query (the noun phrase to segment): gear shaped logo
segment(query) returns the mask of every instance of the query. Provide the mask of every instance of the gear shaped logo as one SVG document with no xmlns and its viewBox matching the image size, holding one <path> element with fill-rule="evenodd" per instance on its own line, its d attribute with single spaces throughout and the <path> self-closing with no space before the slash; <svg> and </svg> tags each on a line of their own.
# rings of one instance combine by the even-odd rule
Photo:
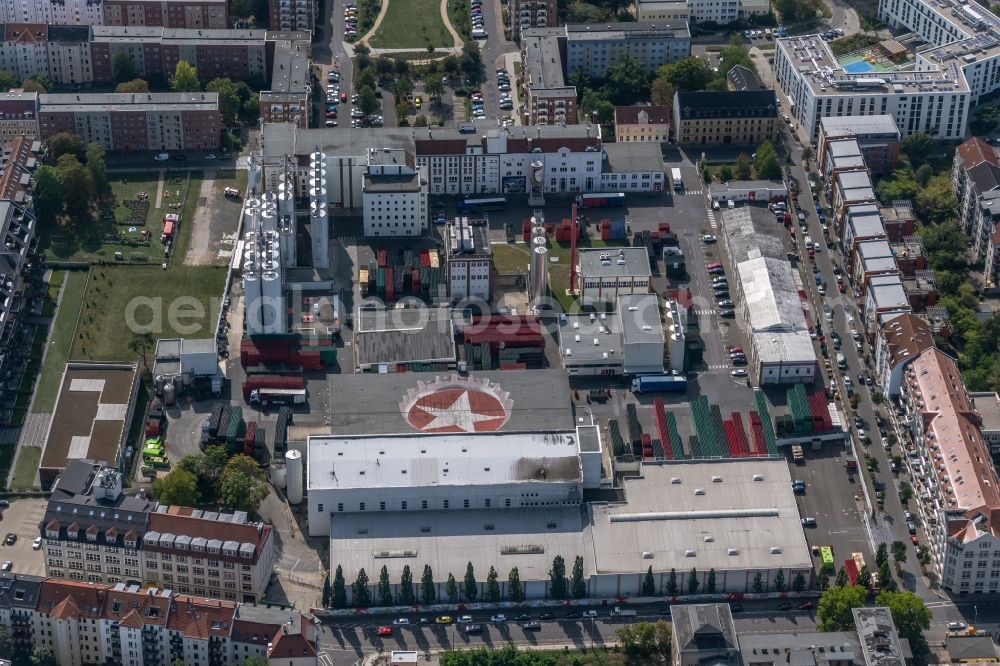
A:
<svg viewBox="0 0 1000 666">
<path fill-rule="evenodd" d="M 400 403 L 400 410 L 407 422 L 416 430 L 429 433 L 494 432 L 503 427 L 509 419 L 513 404 L 508 393 L 487 379 L 467 378 L 454 374 L 449 377 L 437 377 L 431 382 L 418 382 L 417 387 L 409 390 Z"/>
</svg>

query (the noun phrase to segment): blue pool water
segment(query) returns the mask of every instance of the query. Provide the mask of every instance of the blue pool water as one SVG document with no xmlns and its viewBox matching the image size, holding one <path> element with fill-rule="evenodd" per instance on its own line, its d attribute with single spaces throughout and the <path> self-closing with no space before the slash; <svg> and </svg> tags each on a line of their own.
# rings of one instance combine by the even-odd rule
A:
<svg viewBox="0 0 1000 666">
<path fill-rule="evenodd" d="M 852 63 L 843 65 L 844 70 L 849 73 L 862 73 L 873 72 L 874 68 L 867 62 L 862 60 Z"/>
</svg>

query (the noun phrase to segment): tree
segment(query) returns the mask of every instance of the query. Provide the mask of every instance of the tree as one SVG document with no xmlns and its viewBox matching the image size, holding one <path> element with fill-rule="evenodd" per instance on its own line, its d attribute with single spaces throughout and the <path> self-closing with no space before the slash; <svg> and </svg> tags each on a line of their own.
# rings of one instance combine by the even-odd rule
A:
<svg viewBox="0 0 1000 666">
<path fill-rule="evenodd" d="M 416 600 L 412 577 L 412 572 L 409 565 L 405 565 L 401 577 L 398 598 L 400 604 L 407 605 L 413 605 Z"/>
<path fill-rule="evenodd" d="M 484 600 L 488 603 L 494 604 L 500 602 L 501 596 L 500 587 L 498 583 L 498 575 L 494 567 L 491 567 L 487 577 L 486 585 L 484 595 Z"/>
<path fill-rule="evenodd" d="M 429 605 L 435 603 L 437 598 L 436 589 L 433 579 L 432 568 L 428 565 L 424 566 L 421 582 L 421 600 L 424 605 Z"/>
<path fill-rule="evenodd" d="M 111 64 L 112 70 L 112 79 L 114 83 L 119 84 L 136 79 L 138 76 L 138 70 L 133 59 L 130 54 L 124 51 L 120 51 L 113 56 Z"/>
<path fill-rule="evenodd" d="M 876 605 L 889 608 L 894 623 L 900 635 L 908 640 L 915 657 L 919 658 L 928 653 L 928 646 L 923 634 L 930 626 L 931 612 L 926 606 L 923 600 L 913 593 L 905 591 L 900 592 L 888 591 L 883 591 L 876 598 Z"/>
<path fill-rule="evenodd" d="M 152 492 L 161 504 L 168 505 L 193 506 L 197 504 L 199 496 L 196 477 L 185 469 L 176 468 L 164 476 L 153 481 L 152 486 Z"/>
<path fill-rule="evenodd" d="M 554 599 L 565 599 L 567 595 L 567 586 L 565 570 L 565 563 L 563 557 L 557 555 L 554 559 L 549 573 L 550 581 L 549 595 Z"/>
<path fill-rule="evenodd" d="M 327 574 L 324 578 L 322 593 L 322 601 L 321 601 L 323 608 L 331 608 L 333 603 L 332 588 L 329 575 Z"/>
<path fill-rule="evenodd" d="M 47 647 L 36 645 L 32 651 L 30 659 L 31 666 L 58 666 L 58 663 L 52 651 Z"/>
<path fill-rule="evenodd" d="M 424 84 L 424 90 L 431 99 L 440 102 L 445 92 L 445 86 L 443 76 L 439 74 L 436 74 L 425 79 Z"/>
<path fill-rule="evenodd" d="M 954 193 L 951 188 L 950 174 L 945 172 L 931 178 L 918 194 L 915 203 L 918 217 L 923 217 L 923 221 L 938 224 L 952 221 L 957 215 L 957 203 Z"/>
<path fill-rule="evenodd" d="M 754 160 L 754 164 L 758 177 L 762 179 L 779 179 L 782 173 L 781 166 L 772 144 L 768 141 L 764 141 L 757 149 L 756 156 Z"/>
<path fill-rule="evenodd" d="M 221 77 L 212 80 L 206 86 L 206 91 L 218 93 L 219 97 L 219 108 L 224 122 L 232 123 L 237 121 L 242 104 L 237 85 L 230 78 Z"/>
<path fill-rule="evenodd" d="M 928 183 L 933 175 L 933 169 L 929 164 L 923 163 L 915 170 L 915 180 L 921 187 L 925 187 Z"/>
<path fill-rule="evenodd" d="M 725 183 L 731 181 L 733 177 L 733 172 L 731 167 L 727 165 L 723 165 L 719 170 L 719 178 L 721 182 Z"/>
<path fill-rule="evenodd" d="M 792 590 L 799 593 L 805 591 L 807 584 L 806 578 L 802 572 L 798 572 L 793 579 L 792 586 Z"/>
<path fill-rule="evenodd" d="M 222 506 L 251 513 L 255 513 L 268 492 L 263 473 L 259 464 L 252 457 L 241 454 L 231 458 L 220 474 L 218 488 L 218 499 Z"/>
<path fill-rule="evenodd" d="M 7 70 L 0 70 L 0 91 L 6 92 L 17 85 L 17 80 L 13 73 Z"/>
<path fill-rule="evenodd" d="M 331 589 L 331 607 L 336 608 L 344 608 L 347 606 L 346 597 L 346 588 L 345 581 L 341 565 L 338 565 L 335 574 L 334 580 Z"/>
<path fill-rule="evenodd" d="M 599 92 L 588 88 L 583 91 L 579 107 L 583 117 L 589 120 L 596 117 L 596 122 L 603 125 L 609 124 L 613 122 L 614 114 L 614 105 Z"/>
<path fill-rule="evenodd" d="M 880 201 L 887 204 L 894 200 L 910 200 L 915 199 L 920 190 L 920 186 L 916 181 L 914 172 L 909 169 L 902 168 L 894 171 L 890 178 L 883 178 L 876 187 L 876 192 Z"/>
<path fill-rule="evenodd" d="M 752 173 L 752 167 L 753 165 L 750 157 L 746 152 L 742 152 L 737 156 L 736 167 L 736 175 L 739 180 L 749 180 Z"/>
<path fill-rule="evenodd" d="M 94 185 L 90 171 L 73 155 L 65 154 L 58 159 L 56 167 L 60 184 L 65 202 L 66 212 L 73 221 L 79 223 L 91 222 L 90 207 L 94 193 Z"/>
<path fill-rule="evenodd" d="M 875 558 L 876 564 L 879 565 L 883 562 L 888 560 L 888 547 L 885 542 L 881 542 L 877 548 Z"/>
<path fill-rule="evenodd" d="M 700 585 L 698 574 L 696 568 L 692 568 L 691 572 L 689 573 L 687 585 L 687 593 L 693 595 L 697 593 Z"/>
<path fill-rule="evenodd" d="M 381 79 L 387 77 L 394 72 L 394 64 L 392 59 L 384 55 L 380 55 L 375 58 L 373 65 L 376 72 Z"/>
<path fill-rule="evenodd" d="M 369 47 L 363 43 L 359 42 L 353 45 L 353 53 L 358 56 L 363 55 L 369 55 L 371 51 Z"/>
<path fill-rule="evenodd" d="M 510 601 L 517 602 L 524 601 L 525 597 L 524 589 L 519 576 L 519 571 L 517 567 L 511 569 L 508 578 L 507 595 Z"/>
<path fill-rule="evenodd" d="M 907 547 L 904 542 L 897 540 L 892 543 L 891 549 L 893 560 L 900 564 L 906 561 L 907 557 Z"/>
<path fill-rule="evenodd" d="M 838 631 L 846 631 L 854 628 L 853 609 L 864 606 L 867 598 L 867 589 L 858 585 L 851 586 L 835 586 L 824 591 L 818 603 L 817 610 L 817 628 L 821 631 L 827 632 Z"/>
<path fill-rule="evenodd" d="M 784 592 L 786 588 L 785 581 L 785 575 L 782 569 L 779 568 L 775 576 L 773 581 L 775 589 L 779 592 Z"/>
<path fill-rule="evenodd" d="M 370 87 L 366 86 L 360 89 L 357 107 L 367 116 L 375 112 L 378 108 L 378 102 L 374 90 Z"/>
<path fill-rule="evenodd" d="M 176 92 L 197 92 L 201 90 L 201 86 L 197 74 L 197 69 L 185 60 L 179 60 L 176 65 L 174 74 L 170 76 L 169 81 L 171 89 Z"/>
<path fill-rule="evenodd" d="M 760 593 L 764 592 L 765 588 L 762 573 L 758 571 L 755 575 L 752 585 L 754 592 Z"/>
<path fill-rule="evenodd" d="M 13 642 L 11 639 L 6 625 L 0 625 L 0 654 L 7 655 L 11 655 L 14 653 L 15 649 Z"/>
<path fill-rule="evenodd" d="M 676 596 L 679 590 L 678 585 L 676 569 L 672 568 L 669 573 L 668 578 L 666 585 L 666 591 L 668 595 L 672 596 Z"/>
<path fill-rule="evenodd" d="M 846 569 L 842 566 L 838 571 L 835 582 L 836 587 L 847 587 L 849 584 L 849 577 Z"/>
<path fill-rule="evenodd" d="M 657 76 L 665 76 L 676 91 L 694 91 L 703 90 L 714 77 L 714 73 L 706 60 L 692 56 L 684 56 L 674 63 L 661 66 L 657 71 Z"/>
<path fill-rule="evenodd" d="M 86 146 L 85 155 L 86 167 L 90 173 L 95 193 L 99 196 L 103 196 L 108 190 L 107 170 L 104 150 L 98 143 L 91 143 Z"/>
<path fill-rule="evenodd" d="M 587 588 L 583 573 L 583 558 L 578 555 L 575 559 L 572 574 L 571 592 L 574 599 L 581 599 L 587 597 Z"/>
<path fill-rule="evenodd" d="M 659 620 L 654 624 L 655 632 L 655 642 L 656 648 L 662 658 L 668 663 L 672 653 L 672 629 L 669 623 L 663 620 Z"/>
<path fill-rule="evenodd" d="M 478 594 L 478 585 L 475 578 L 473 566 L 471 562 L 468 562 L 463 584 L 463 592 L 465 601 L 470 602 L 475 602 Z"/>
<path fill-rule="evenodd" d="M 871 584 L 871 573 L 866 564 L 859 569 L 856 581 L 859 586 L 866 588 L 870 588 Z"/>
<path fill-rule="evenodd" d="M 460 597 L 459 590 L 456 580 L 453 575 L 449 572 L 445 590 L 448 602 L 452 604 L 458 603 Z"/>
<path fill-rule="evenodd" d="M 48 91 L 50 84 L 47 78 L 41 74 L 37 73 L 29 76 L 22 84 L 22 89 L 26 92 L 35 92 L 41 94 L 45 93 Z"/>
<path fill-rule="evenodd" d="M 85 146 L 81 137 L 75 134 L 67 132 L 60 132 L 49 137 L 47 144 L 47 153 L 53 162 L 58 162 L 59 158 L 66 154 L 70 154 L 80 159 L 84 157 Z"/>
<path fill-rule="evenodd" d="M 907 156 L 913 165 L 920 165 L 934 148 L 934 140 L 927 134 L 921 132 L 917 132 L 908 135 L 901 140 L 900 148 Z"/>
<path fill-rule="evenodd" d="M 803 148 L 801 155 L 803 161 L 810 161 L 813 157 L 813 150 L 809 145 Z"/>
<path fill-rule="evenodd" d="M 53 225 L 57 220 L 58 216 L 62 214 L 64 207 L 64 200 L 58 177 L 58 173 L 54 167 L 46 165 L 41 165 L 36 170 L 34 177 L 34 204 L 36 215 L 41 225 Z"/>
<path fill-rule="evenodd" d="M 383 565 L 380 573 L 378 585 L 378 593 L 379 605 L 384 607 L 393 606 L 393 596 L 387 566 Z"/>
<path fill-rule="evenodd" d="M 667 77 L 661 76 L 657 76 L 654 80 L 651 86 L 651 100 L 654 104 L 667 107 L 668 109 L 668 116 L 672 114 L 673 102 L 675 91 L 673 85 Z"/>
<path fill-rule="evenodd" d="M 650 564 L 643 578 L 640 596 L 647 597 L 651 597 L 656 595 L 656 590 L 655 581 L 652 570 L 652 566 Z"/>
<path fill-rule="evenodd" d="M 268 666 L 269 663 L 268 660 L 262 657 L 255 656 L 251 656 L 246 658 L 243 662 L 243 666 Z"/>
<path fill-rule="evenodd" d="M 893 577 L 888 560 L 878 563 L 878 574 L 881 587 L 884 590 L 896 590 L 896 583 Z"/>
<path fill-rule="evenodd" d="M 371 605 L 370 591 L 368 586 L 369 580 L 364 568 L 360 568 L 356 579 L 352 586 L 352 599 L 354 607 L 367 607 Z"/>
<path fill-rule="evenodd" d="M 604 78 L 603 94 L 615 104 L 620 105 L 631 105 L 642 99 L 646 99 L 650 89 L 649 78 L 646 74 L 641 63 L 636 59 L 624 54 L 618 57 L 610 66 L 605 69 Z"/>
<path fill-rule="evenodd" d="M 146 93 L 150 92 L 149 85 L 146 80 L 140 78 L 136 78 L 131 80 L 120 83 L 116 86 L 115 93 Z"/>
</svg>

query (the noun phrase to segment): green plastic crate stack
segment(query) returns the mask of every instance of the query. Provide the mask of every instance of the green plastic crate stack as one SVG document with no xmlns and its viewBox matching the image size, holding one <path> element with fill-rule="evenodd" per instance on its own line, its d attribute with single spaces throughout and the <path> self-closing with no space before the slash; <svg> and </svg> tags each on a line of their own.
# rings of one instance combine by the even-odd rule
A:
<svg viewBox="0 0 1000 666">
<path fill-rule="evenodd" d="M 689 449 L 691 452 L 691 457 L 696 459 L 705 457 L 701 450 L 701 445 L 699 439 L 697 435 L 691 435 L 689 438 Z"/>
<path fill-rule="evenodd" d="M 254 458 L 259 462 L 265 465 L 268 461 L 268 452 L 266 444 L 266 437 L 264 427 L 259 427 L 254 434 L 254 445 L 253 443 Z"/>
<path fill-rule="evenodd" d="M 795 434 L 795 424 L 793 418 L 789 415 L 777 415 L 774 420 L 774 427 L 776 436 L 782 438 Z"/>
<path fill-rule="evenodd" d="M 710 452 L 716 449 L 714 441 L 714 424 L 712 423 L 710 407 L 706 396 L 700 396 L 690 403 L 693 416 L 698 445 L 697 452 L 697 457 L 706 457 L 712 454 Z M 693 454 L 696 449 L 692 449 Z"/>
<path fill-rule="evenodd" d="M 637 409 L 634 403 L 628 403 L 626 406 L 626 412 L 629 438 L 630 450 L 633 450 L 641 446 L 642 429 L 637 414 Z"/>
<path fill-rule="evenodd" d="M 667 411 L 666 414 L 666 424 L 670 439 L 669 446 L 670 446 L 675 460 L 681 460 L 685 458 L 681 439 L 678 432 L 675 413 Z"/>
<path fill-rule="evenodd" d="M 718 457 L 728 457 L 728 439 L 725 433 L 721 411 L 718 405 L 711 405 L 710 409 L 710 413 L 715 435 L 714 449 L 710 455 Z"/>
<path fill-rule="evenodd" d="M 609 431 L 612 441 L 614 456 L 622 456 L 626 451 L 625 444 L 621 434 L 619 424 L 617 420 L 613 419 L 608 422 Z"/>
<path fill-rule="evenodd" d="M 485 342 L 481 343 L 480 358 L 481 365 L 483 370 L 493 370 L 493 356 L 492 349 L 489 343 Z"/>
<path fill-rule="evenodd" d="M 281 407 L 279 411 L 277 419 L 274 441 L 274 455 L 275 459 L 283 459 L 287 449 L 287 427 L 290 421 L 291 411 L 286 407 Z"/>
<path fill-rule="evenodd" d="M 229 422 L 227 428 L 226 436 L 227 450 L 232 454 L 241 452 L 242 444 L 242 439 L 245 433 L 245 424 L 243 420 L 241 408 L 235 406 L 231 408 Z"/>
<path fill-rule="evenodd" d="M 386 268 L 378 268 L 376 272 L 376 292 L 378 296 L 384 298 L 385 294 L 386 278 Z"/>
<path fill-rule="evenodd" d="M 799 435 L 806 435 L 812 433 L 812 413 L 809 407 L 808 400 L 804 386 L 800 384 L 797 384 L 786 392 L 790 415 L 794 423 L 794 432 Z"/>
<path fill-rule="evenodd" d="M 755 389 L 754 394 L 754 399 L 761 422 L 768 455 L 778 455 L 776 439 L 772 421 L 767 405 L 766 399 L 762 391 Z"/>
<path fill-rule="evenodd" d="M 482 370 L 481 365 L 480 348 L 478 345 L 468 344 L 464 344 L 464 359 L 469 369 L 474 370 Z"/>
</svg>

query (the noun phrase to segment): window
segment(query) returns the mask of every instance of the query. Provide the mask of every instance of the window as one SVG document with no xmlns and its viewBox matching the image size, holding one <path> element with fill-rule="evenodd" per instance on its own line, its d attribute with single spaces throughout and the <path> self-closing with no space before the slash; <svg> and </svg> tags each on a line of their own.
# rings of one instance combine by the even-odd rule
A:
<svg viewBox="0 0 1000 666">
<path fill-rule="evenodd" d="M 319 512 L 323 512 L 324 508 L 324 506 L 321 502 L 319 505 L 318 503 L 318 510 Z"/>
<path fill-rule="evenodd" d="M 338 512 L 343 512 L 344 510 L 344 508 L 343 503 L 338 503 Z"/>
</svg>

